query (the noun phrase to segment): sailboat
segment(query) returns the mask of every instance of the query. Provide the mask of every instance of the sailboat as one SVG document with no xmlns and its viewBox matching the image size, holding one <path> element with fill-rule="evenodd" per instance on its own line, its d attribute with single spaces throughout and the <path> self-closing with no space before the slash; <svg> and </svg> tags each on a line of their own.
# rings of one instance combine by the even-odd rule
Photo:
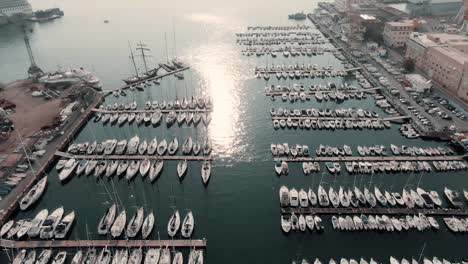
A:
<svg viewBox="0 0 468 264">
<path fill-rule="evenodd" d="M 182 160 L 178 162 L 177 170 L 179 178 L 182 178 L 186 172 L 187 170 L 187 160 Z"/>
<path fill-rule="evenodd" d="M 177 210 L 175 210 L 168 223 L 167 228 L 167 229 L 169 236 L 174 237 L 178 231 L 180 227 L 180 218 L 179 211 Z"/>
<path fill-rule="evenodd" d="M 153 182 L 160 174 L 163 168 L 164 162 L 163 164 L 163 160 L 157 160 L 151 165 L 150 169 L 149 176 L 151 182 Z"/>
<path fill-rule="evenodd" d="M 160 67 L 151 69 L 148 70 L 147 65 L 145 52 L 150 51 L 146 46 L 145 44 L 139 43 L 136 49 L 141 52 L 141 55 L 144 63 L 145 69 L 145 73 L 139 73 L 136 65 L 134 55 L 131 47 L 129 43 L 130 49 L 130 58 L 133 64 L 135 71 L 135 75 L 130 77 L 123 80 L 126 84 L 133 84 L 145 81 L 146 80 L 157 76 L 158 71 Z"/>
<path fill-rule="evenodd" d="M 142 238 L 145 239 L 147 238 L 152 231 L 153 229 L 155 220 L 153 212 L 150 212 L 146 217 L 143 222 L 142 229 Z"/>
<path fill-rule="evenodd" d="M 207 184 L 210 178 L 211 172 L 211 162 L 206 160 L 204 162 L 203 160 L 201 171 L 202 179 L 205 185 L 206 184 Z"/>
<path fill-rule="evenodd" d="M 183 221 L 181 232 L 183 237 L 187 238 L 191 237 L 194 227 L 194 220 L 193 215 L 191 211 L 189 211 L 185 217 Z"/>
</svg>

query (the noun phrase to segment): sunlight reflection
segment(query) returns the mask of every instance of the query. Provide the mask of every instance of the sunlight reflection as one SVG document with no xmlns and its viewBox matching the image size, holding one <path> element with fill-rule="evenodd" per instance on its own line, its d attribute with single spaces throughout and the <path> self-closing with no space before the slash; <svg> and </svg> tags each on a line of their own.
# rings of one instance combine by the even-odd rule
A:
<svg viewBox="0 0 468 264">
<path fill-rule="evenodd" d="M 214 110 L 212 114 L 212 121 L 208 129 L 208 133 L 216 151 L 216 154 L 222 158 L 236 156 L 244 152 L 246 146 L 244 138 L 244 124 L 241 117 L 243 113 L 242 110 L 245 106 L 241 97 L 246 75 L 243 68 L 239 52 L 233 42 L 234 33 L 237 27 L 236 23 L 225 18 L 209 14 L 194 14 L 190 16 L 190 20 L 197 23 L 201 23 L 204 28 L 210 33 L 208 38 L 205 43 L 199 43 L 190 52 L 192 53 L 190 63 L 193 68 L 201 78 L 200 85 L 204 93 L 210 96 L 213 102 Z"/>
</svg>

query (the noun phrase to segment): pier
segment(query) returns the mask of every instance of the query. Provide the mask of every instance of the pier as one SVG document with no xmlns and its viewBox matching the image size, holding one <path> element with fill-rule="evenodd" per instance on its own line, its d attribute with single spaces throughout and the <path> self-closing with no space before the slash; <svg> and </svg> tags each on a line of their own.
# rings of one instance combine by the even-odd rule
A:
<svg viewBox="0 0 468 264">
<path fill-rule="evenodd" d="M 164 247 L 187 248 L 194 248 L 192 247 L 205 248 L 207 245 L 207 239 L 189 240 L 58 240 L 32 241 L 16 241 L 0 239 L 0 247 L 5 248 L 21 249 L 26 248 L 30 249 L 33 248 L 78 248 L 87 247 L 91 248 L 96 247 L 119 247 L 126 248 L 155 247 Z"/>
<path fill-rule="evenodd" d="M 76 155 L 59 151 L 55 151 L 55 155 L 59 157 L 71 159 L 71 158 L 75 159 L 98 160 L 142 160 L 146 159 L 153 160 L 177 160 L 198 161 L 209 161 L 213 160 L 212 156 L 181 156 L 173 155 L 175 156 L 166 155 L 162 156 L 156 155 Z"/>
<path fill-rule="evenodd" d="M 279 117 L 277 116 L 273 116 L 272 119 L 275 120 L 281 120 L 281 119 L 285 120 L 289 119 L 294 120 L 325 120 L 329 121 L 334 120 L 340 121 L 341 120 L 347 121 L 345 120 L 354 121 L 368 121 L 366 120 L 375 121 L 391 121 L 402 120 L 407 119 L 412 117 L 408 116 L 392 116 L 381 118 L 371 118 L 361 117 L 363 118 L 357 117 L 329 117 L 321 116 L 323 117 L 303 116 L 299 117 L 295 116 L 286 116 L 288 117 L 283 116 Z"/>
<path fill-rule="evenodd" d="M 151 81 L 165 77 L 189 69 L 189 67 L 182 67 L 184 68 L 180 68 L 173 71 L 167 72 L 163 74 L 150 78 L 140 81 L 127 85 L 123 86 L 119 88 L 105 91 L 102 92 L 103 95 L 106 96 L 113 93 L 114 91 L 123 90 L 130 88 L 131 86 L 138 85 L 147 81 Z"/>
<path fill-rule="evenodd" d="M 39 178 L 43 176 L 55 160 L 55 156 L 53 151 L 47 151 L 43 158 L 44 162 L 38 169 L 28 171 L 28 176 L 18 185 L 13 189 L 11 193 L 4 198 L 3 202 L 7 203 L 9 206 L 0 212 L 0 223 L 5 223 L 11 214 L 18 208 L 19 202 L 27 191 L 36 183 Z M 79 118 L 73 122 L 73 124 L 69 127 L 64 127 L 64 136 L 61 141 L 53 142 L 50 147 L 56 149 L 62 149 L 66 146 L 73 140 L 75 136 L 87 122 L 93 113 L 91 110 L 101 104 L 104 98 L 100 93 L 94 92 L 94 90 L 90 89 L 94 94 L 94 99 L 90 105 L 84 105 L 87 107 L 84 113 L 81 113 Z"/>
<path fill-rule="evenodd" d="M 322 157 L 298 157 L 294 158 L 290 157 L 275 157 L 274 161 L 299 162 L 350 162 L 354 161 L 359 162 L 367 162 L 365 161 L 373 162 L 396 161 L 455 161 L 459 161 L 463 160 L 464 156 L 352 156 L 334 157 L 330 157 L 324 156 Z"/>
<path fill-rule="evenodd" d="M 183 112 L 190 113 L 207 113 L 212 112 L 212 109 L 208 108 L 209 109 L 180 109 L 174 110 L 176 109 L 170 110 L 120 110 L 107 110 L 95 108 L 91 111 L 106 114 L 112 114 L 133 113 L 137 113 L 135 114 L 142 113 L 151 113 L 160 112 L 164 114 L 165 113 L 174 112 L 179 113 Z"/>
<path fill-rule="evenodd" d="M 284 94 L 288 95 L 291 93 L 298 93 L 296 94 L 302 93 L 311 95 L 315 95 L 318 91 L 325 94 L 337 92 L 338 90 L 314 90 L 312 91 L 303 91 L 295 92 L 297 91 L 277 92 L 265 92 L 266 97 L 267 96 L 281 96 Z M 374 88 L 357 89 L 343 90 L 339 90 L 341 92 L 345 94 L 355 93 L 364 92 L 364 93 L 381 89 L 381 87 L 372 87 Z"/>
<path fill-rule="evenodd" d="M 293 213 L 298 214 L 321 214 L 330 215 L 349 214 L 382 215 L 414 215 L 420 213 L 426 215 L 441 216 L 445 216 L 449 217 L 454 216 L 468 216 L 468 210 L 456 209 L 449 209 L 443 208 L 437 209 L 403 208 L 356 208 L 352 207 L 344 208 L 333 208 L 335 207 L 327 208 L 318 207 L 310 208 L 293 208 L 290 207 L 286 208 L 281 208 L 281 214 L 289 214 Z"/>
</svg>

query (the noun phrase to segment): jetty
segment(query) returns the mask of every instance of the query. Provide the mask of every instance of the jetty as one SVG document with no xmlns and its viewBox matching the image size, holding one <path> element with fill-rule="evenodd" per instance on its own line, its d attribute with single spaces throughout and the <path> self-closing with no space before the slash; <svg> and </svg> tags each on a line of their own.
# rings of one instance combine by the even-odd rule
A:
<svg viewBox="0 0 468 264">
<path fill-rule="evenodd" d="M 175 156 L 166 155 L 162 156 L 156 155 L 76 155 L 60 151 L 55 151 L 55 155 L 62 158 L 75 159 L 98 160 L 142 160 L 146 159 L 153 160 L 176 160 L 199 161 L 209 161 L 213 160 L 213 156 L 179 156 L 173 155 Z"/>
<path fill-rule="evenodd" d="M 274 120 L 281 120 L 281 119 L 285 120 L 289 119 L 294 120 L 325 120 L 329 121 L 334 120 L 341 120 L 360 121 L 364 121 L 368 120 L 373 121 L 391 121 L 402 120 L 412 118 L 409 116 L 391 116 L 380 118 L 352 117 L 329 117 L 323 116 L 319 117 L 307 116 L 272 116 L 273 121 Z"/>
<path fill-rule="evenodd" d="M 131 84 L 125 85 L 119 88 L 108 90 L 102 92 L 103 95 L 106 96 L 113 93 L 115 91 L 123 90 L 128 89 L 132 86 L 138 85 L 146 82 L 147 81 L 151 81 L 165 77 L 189 69 L 189 67 L 182 67 L 184 68 L 179 68 L 175 70 L 164 73 L 165 74 L 158 75 L 154 77 L 145 79 Z"/>
<path fill-rule="evenodd" d="M 359 162 L 367 162 L 365 161 L 373 162 L 396 161 L 455 161 L 459 161 L 464 160 L 464 156 L 349 156 L 337 157 L 322 156 L 318 157 L 298 157 L 294 158 L 290 157 L 275 157 L 274 161 L 299 162 L 350 162 L 354 161 Z"/>
<path fill-rule="evenodd" d="M 330 215 L 349 214 L 382 215 L 415 215 L 419 214 L 439 216 L 445 216 L 449 217 L 454 216 L 468 216 L 468 210 L 458 209 L 451 209 L 443 208 L 433 209 L 411 208 L 356 208 L 352 207 L 344 208 L 336 208 L 332 207 L 328 208 L 317 207 L 311 208 L 293 208 L 290 207 L 286 208 L 281 208 L 281 214 L 289 214 L 293 213 L 298 214 L 321 214 Z"/>
<path fill-rule="evenodd" d="M 21 249 L 25 248 L 29 249 L 34 248 L 79 248 L 88 247 L 92 248 L 97 247 L 115 247 L 130 248 L 153 247 L 163 247 L 188 248 L 198 247 L 199 248 L 205 248 L 207 245 L 207 239 L 173 240 L 64 240 L 24 241 L 16 241 L 0 239 L 0 247 L 4 248 Z"/>
</svg>

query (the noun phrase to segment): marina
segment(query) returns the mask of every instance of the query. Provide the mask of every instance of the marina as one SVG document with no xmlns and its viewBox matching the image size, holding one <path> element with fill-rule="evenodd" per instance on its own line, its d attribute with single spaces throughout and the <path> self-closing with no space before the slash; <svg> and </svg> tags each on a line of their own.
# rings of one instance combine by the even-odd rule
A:
<svg viewBox="0 0 468 264">
<path fill-rule="evenodd" d="M 415 215 L 422 214 L 426 215 L 443 216 L 460 216 L 464 217 L 468 216 L 468 210 L 446 209 L 420 209 L 398 208 L 281 208 L 281 214 L 289 214 L 293 213 L 300 214 L 313 214 L 336 215 L 358 215 L 362 214 L 383 215 Z"/>
</svg>

